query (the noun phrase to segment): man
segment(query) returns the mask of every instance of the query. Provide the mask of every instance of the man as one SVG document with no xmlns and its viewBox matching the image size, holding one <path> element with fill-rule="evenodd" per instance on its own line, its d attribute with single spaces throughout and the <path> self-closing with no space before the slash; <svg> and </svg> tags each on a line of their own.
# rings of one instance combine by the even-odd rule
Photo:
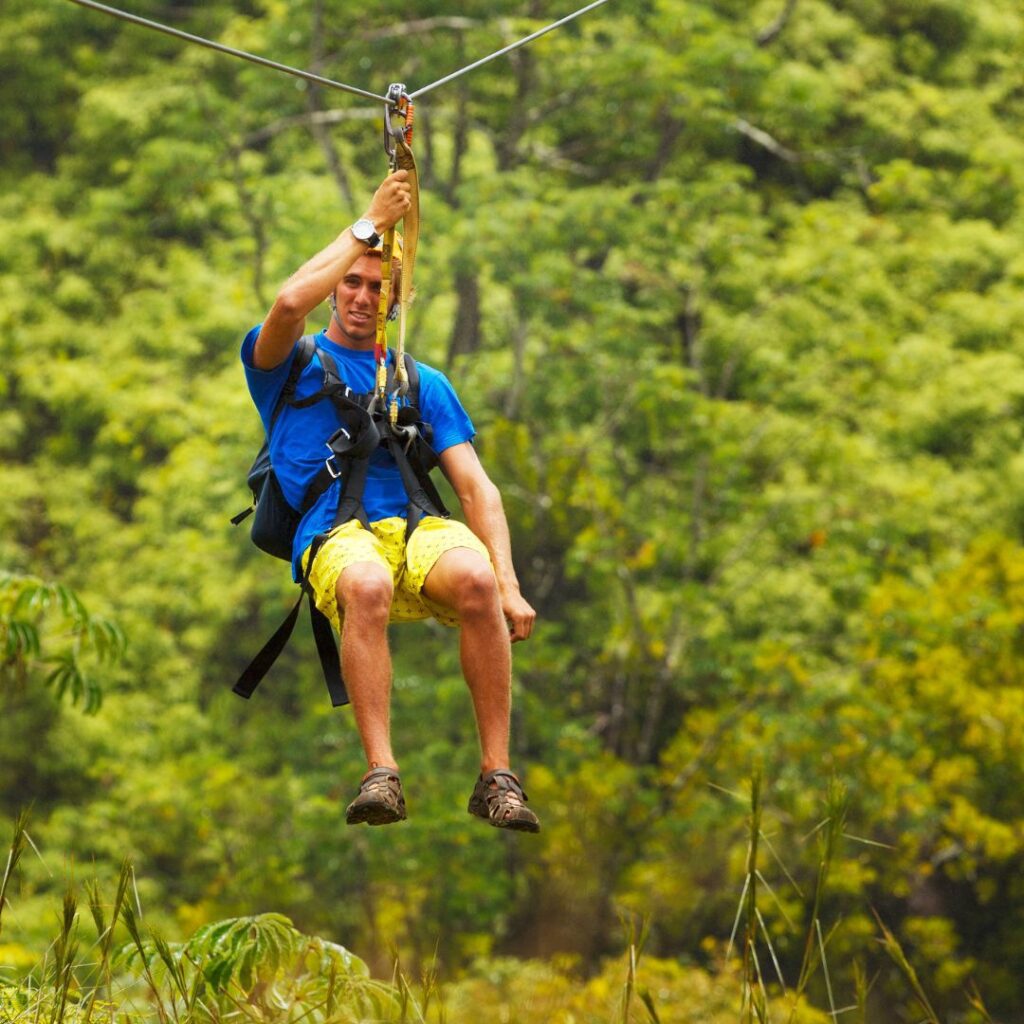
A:
<svg viewBox="0 0 1024 1024">
<path fill-rule="evenodd" d="M 348 823 L 386 824 L 406 818 L 400 777 L 390 741 L 391 664 L 387 640 L 387 622 L 432 616 L 449 625 L 461 625 L 460 661 L 472 697 L 481 745 L 481 770 L 468 809 L 497 827 L 536 832 L 540 826 L 515 775 L 509 769 L 511 643 L 530 637 L 536 613 L 521 594 L 511 558 L 509 533 L 499 493 L 484 471 L 471 444 L 475 429 L 448 381 L 441 373 L 420 363 L 419 409 L 433 429 L 432 447 L 461 504 L 469 526 L 441 517 L 425 516 L 406 542 L 406 495 L 395 461 L 381 448 L 371 458 L 363 498 L 370 529 L 353 519 L 332 531 L 317 552 L 308 576 L 318 608 L 333 621 L 341 636 L 342 668 L 369 769 L 345 815 Z M 332 356 L 345 383 L 356 393 L 373 389 L 376 318 L 382 279 L 380 236 L 400 220 L 412 201 L 407 171 L 396 171 L 379 186 L 365 215 L 287 279 L 261 326 L 251 329 L 242 344 L 242 358 L 250 391 L 268 431 L 274 470 L 289 503 L 298 509 L 309 484 L 324 463 L 324 443 L 340 425 L 331 403 L 325 400 L 300 409 L 287 404 L 272 418 L 308 315 L 326 299 L 333 309 L 329 326 L 315 337 L 317 346 Z M 332 529 L 342 485 L 338 481 L 323 494 L 299 524 L 293 551 L 293 570 L 300 579 L 314 538 Z M 298 376 L 296 398 L 316 393 L 323 379 L 318 357 Z"/>
</svg>

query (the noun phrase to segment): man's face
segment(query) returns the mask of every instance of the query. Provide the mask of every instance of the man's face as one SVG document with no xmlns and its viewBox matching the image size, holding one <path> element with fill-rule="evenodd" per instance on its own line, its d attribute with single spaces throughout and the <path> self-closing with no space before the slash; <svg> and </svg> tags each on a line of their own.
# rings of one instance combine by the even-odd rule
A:
<svg viewBox="0 0 1024 1024">
<path fill-rule="evenodd" d="M 381 286 L 381 261 L 379 256 L 362 255 L 351 267 L 336 289 L 336 314 L 342 330 L 352 341 L 363 342 L 374 340 L 376 332 L 376 318 Z"/>
</svg>

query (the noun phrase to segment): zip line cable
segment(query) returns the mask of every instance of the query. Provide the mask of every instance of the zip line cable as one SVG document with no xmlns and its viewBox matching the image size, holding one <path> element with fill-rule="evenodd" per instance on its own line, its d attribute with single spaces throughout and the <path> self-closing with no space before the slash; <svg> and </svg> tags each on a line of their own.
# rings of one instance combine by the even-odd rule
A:
<svg viewBox="0 0 1024 1024">
<path fill-rule="evenodd" d="M 223 53 L 327 87 L 343 91 L 380 102 L 387 102 L 386 97 L 271 60 L 197 36 L 133 14 L 90 0 L 69 0 L 71 2 L 156 31 Z"/>
<path fill-rule="evenodd" d="M 267 59 L 124 11 L 92 0 L 70 0 L 70 2 L 161 33 L 303 79 L 322 86 L 392 105 L 394 101 L 384 96 Z M 569 15 L 475 62 L 409 94 L 409 99 L 414 99 L 475 69 L 529 43 L 595 8 L 605 4 L 609 0 L 594 0 L 589 4 Z"/>
<path fill-rule="evenodd" d="M 587 12 L 608 2 L 608 0 L 596 0 L 571 14 L 489 55 L 474 62 L 469 65 L 411 93 L 410 98 L 415 99 L 439 86 L 454 80 L 471 71 L 530 42 L 567 23 Z"/>
</svg>

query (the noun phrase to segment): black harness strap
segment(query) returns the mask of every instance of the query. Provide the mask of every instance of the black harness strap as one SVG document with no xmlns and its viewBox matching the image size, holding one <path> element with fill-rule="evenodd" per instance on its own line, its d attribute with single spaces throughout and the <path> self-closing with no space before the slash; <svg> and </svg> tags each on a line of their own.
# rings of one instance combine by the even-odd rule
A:
<svg viewBox="0 0 1024 1024">
<path fill-rule="evenodd" d="M 326 684 L 331 698 L 332 706 L 339 707 L 349 703 L 349 699 L 340 667 L 340 653 L 335 639 L 333 627 L 330 622 L 316 606 L 311 592 L 309 598 L 311 625 L 318 654 L 324 673 Z M 328 671 L 327 665 L 333 667 Z"/>
<path fill-rule="evenodd" d="M 296 624 L 300 607 L 308 596 L 312 630 L 324 677 L 333 705 L 338 708 L 349 702 L 341 671 L 339 653 L 330 622 L 316 606 L 309 583 L 309 576 L 315 557 L 326 536 L 321 534 L 313 542 L 302 579 L 300 596 L 282 623 L 242 673 L 233 688 L 233 692 L 246 699 L 250 698 L 257 687 L 287 645 Z"/>
<path fill-rule="evenodd" d="M 300 607 L 306 595 L 304 590 L 285 619 L 242 673 L 233 687 L 233 692 L 246 699 L 250 698 L 258 685 L 282 652 L 292 634 L 298 615 Z"/>
<path fill-rule="evenodd" d="M 450 515 L 445 508 L 438 492 L 425 471 L 418 472 L 407 455 L 405 445 L 393 432 L 389 431 L 386 441 L 386 445 L 397 465 L 408 497 L 406 538 L 408 538 L 416 528 L 424 515 L 446 518 Z"/>
</svg>

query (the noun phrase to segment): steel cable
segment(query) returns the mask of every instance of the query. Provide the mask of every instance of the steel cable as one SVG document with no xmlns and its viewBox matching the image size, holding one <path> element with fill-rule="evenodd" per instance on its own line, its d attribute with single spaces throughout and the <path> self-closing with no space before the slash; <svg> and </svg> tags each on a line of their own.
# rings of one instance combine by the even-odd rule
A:
<svg viewBox="0 0 1024 1024">
<path fill-rule="evenodd" d="M 329 88 L 385 103 L 390 103 L 387 97 L 330 79 L 234 48 L 92 0 L 69 0 L 78 5 L 201 46 Z M 475 69 L 517 49 L 592 10 L 608 2 L 608 0 L 594 0 L 575 12 L 509 45 L 409 94 L 414 99 Z"/>
<path fill-rule="evenodd" d="M 142 17 L 90 0 L 69 0 L 73 3 L 117 18 L 180 39 L 309 81 L 313 83 L 381 102 L 386 102 L 386 97 L 332 80 L 309 72 L 286 65 L 188 33 Z"/>
<path fill-rule="evenodd" d="M 475 69 L 526 44 L 571 21 L 585 13 L 608 2 L 608 0 L 596 0 L 571 14 L 471 64 L 411 93 L 410 98 L 415 99 L 443 84 L 450 82 Z"/>
</svg>

